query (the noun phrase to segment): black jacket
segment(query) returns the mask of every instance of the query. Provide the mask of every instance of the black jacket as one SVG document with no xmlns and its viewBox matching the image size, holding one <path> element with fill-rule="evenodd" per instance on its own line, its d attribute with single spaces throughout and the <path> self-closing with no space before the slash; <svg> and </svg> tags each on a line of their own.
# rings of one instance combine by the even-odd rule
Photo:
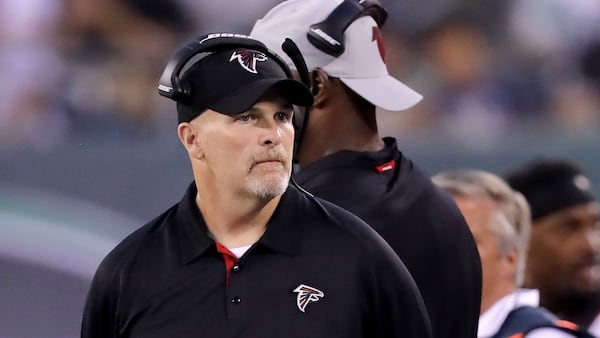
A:
<svg viewBox="0 0 600 338">
<path fill-rule="evenodd" d="M 481 265 L 476 245 L 468 227 L 455 203 L 449 195 L 437 188 L 421 170 L 398 150 L 395 139 L 385 137 L 386 149 L 376 152 L 339 151 L 301 169 L 295 177 L 300 185 L 317 196 L 332 202 L 354 213 L 371 225 L 391 246 L 409 269 L 421 292 L 432 323 L 434 337 L 461 338 L 476 337 L 481 295 Z"/>
</svg>

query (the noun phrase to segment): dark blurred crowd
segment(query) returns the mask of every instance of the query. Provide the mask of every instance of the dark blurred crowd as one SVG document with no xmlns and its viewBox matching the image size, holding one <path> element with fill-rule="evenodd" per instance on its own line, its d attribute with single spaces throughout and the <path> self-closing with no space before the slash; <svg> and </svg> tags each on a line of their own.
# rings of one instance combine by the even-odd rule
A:
<svg viewBox="0 0 600 338">
<path fill-rule="evenodd" d="M 600 2 L 596 0 L 509 0 L 475 1 L 471 0 L 401 1 L 382 1 L 391 15 L 385 28 L 387 65 L 393 74 L 420 92 L 426 99 L 386 126 L 385 132 L 405 135 L 437 132 L 479 141 L 500 139 L 515 123 L 550 124 L 579 133 L 596 133 L 600 128 Z M 156 93 L 156 83 L 167 58 L 188 38 L 212 31 L 232 31 L 248 33 L 254 21 L 279 1 L 107 0 L 3 0 L 0 4 L 0 142 L 2 147 L 22 145 L 41 149 L 53 147 L 80 135 L 110 139 L 134 138 L 175 129 L 174 108 Z"/>
</svg>

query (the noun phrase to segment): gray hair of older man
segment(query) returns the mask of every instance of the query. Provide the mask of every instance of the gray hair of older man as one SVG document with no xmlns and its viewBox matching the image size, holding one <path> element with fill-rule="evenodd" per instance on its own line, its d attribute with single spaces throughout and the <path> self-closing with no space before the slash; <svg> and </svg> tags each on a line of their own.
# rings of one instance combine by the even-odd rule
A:
<svg viewBox="0 0 600 338">
<path fill-rule="evenodd" d="M 514 250 L 518 253 L 517 266 L 514 278 L 516 287 L 521 287 L 523 283 L 529 240 L 531 232 L 531 214 L 529 205 L 522 194 L 512 189 L 503 179 L 496 175 L 486 171 L 471 169 L 462 169 L 458 170 L 445 171 L 433 176 L 432 180 L 438 186 L 456 196 L 471 197 L 488 197 L 497 203 L 498 208 L 491 218 L 489 226 L 497 237 L 500 254 L 504 256 Z"/>
</svg>

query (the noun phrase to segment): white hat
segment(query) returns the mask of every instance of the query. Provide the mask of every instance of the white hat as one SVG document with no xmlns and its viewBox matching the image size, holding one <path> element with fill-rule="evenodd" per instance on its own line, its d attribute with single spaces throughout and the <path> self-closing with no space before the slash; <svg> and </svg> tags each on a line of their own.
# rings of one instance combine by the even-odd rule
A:
<svg viewBox="0 0 600 338">
<path fill-rule="evenodd" d="M 272 9 L 261 19 L 257 20 L 249 36 L 263 42 L 269 48 L 284 58 L 290 67 L 294 67 L 293 63 L 282 50 L 281 46 L 285 38 L 290 38 L 297 44 L 305 59 L 309 70 L 321 68 L 331 76 L 338 78 L 351 89 L 376 106 L 389 111 L 400 111 L 410 108 L 422 99 L 421 95 L 398 80 L 389 75 L 384 59 L 383 42 L 376 23 L 372 17 L 366 16 L 361 17 L 350 24 L 344 34 L 345 51 L 337 58 L 321 51 L 312 45 L 307 38 L 307 33 L 311 25 L 322 21 L 344 0 L 287 0 Z"/>
</svg>

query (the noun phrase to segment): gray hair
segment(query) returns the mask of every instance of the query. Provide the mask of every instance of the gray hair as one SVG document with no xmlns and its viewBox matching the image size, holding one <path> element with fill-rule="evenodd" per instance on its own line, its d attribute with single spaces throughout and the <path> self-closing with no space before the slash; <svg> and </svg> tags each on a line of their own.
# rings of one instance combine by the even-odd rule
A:
<svg viewBox="0 0 600 338">
<path fill-rule="evenodd" d="M 469 197 L 489 197 L 498 204 L 498 209 L 490 221 L 489 227 L 494 233 L 498 241 L 500 254 L 504 256 L 514 250 L 518 253 L 517 267 L 515 275 L 515 283 L 518 288 L 523 282 L 529 239 L 531 231 L 531 214 L 529 205 L 522 194 L 512 189 L 502 178 L 489 172 L 472 169 L 462 169 L 442 172 L 436 175 L 432 179 L 435 184 L 454 195 Z"/>
</svg>

